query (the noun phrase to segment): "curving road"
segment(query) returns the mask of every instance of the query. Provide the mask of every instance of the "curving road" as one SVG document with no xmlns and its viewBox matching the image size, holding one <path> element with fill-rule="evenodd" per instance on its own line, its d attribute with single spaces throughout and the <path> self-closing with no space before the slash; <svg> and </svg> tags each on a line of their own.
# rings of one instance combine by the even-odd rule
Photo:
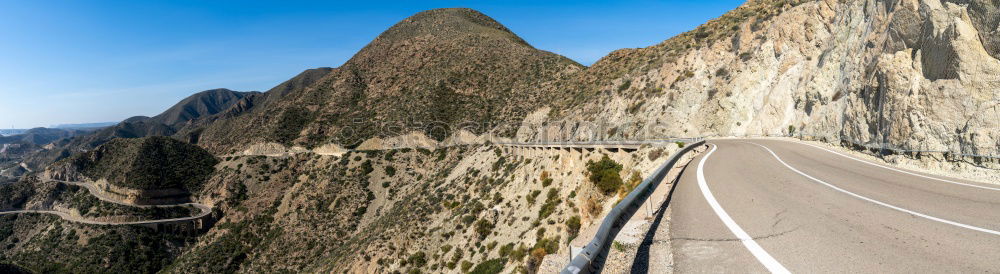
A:
<svg viewBox="0 0 1000 274">
<path fill-rule="evenodd" d="M 197 214 L 192 216 L 176 218 L 135 221 L 100 221 L 73 216 L 64 212 L 49 210 L 20 210 L 0 211 L 0 215 L 12 214 L 35 213 L 56 215 L 65 220 L 80 223 L 102 225 L 145 225 L 164 224 L 182 222 L 200 219 L 205 217 L 212 213 L 212 208 L 206 205 L 197 203 L 186 203 L 174 205 L 136 205 L 119 201 L 106 196 L 100 191 L 93 184 L 84 182 L 75 182 L 56 180 L 47 180 L 50 181 L 79 186 L 88 189 L 91 195 L 103 201 L 126 206 L 141 208 L 164 208 L 189 206 L 194 207 L 201 211 Z"/>
<path fill-rule="evenodd" d="M 996 272 L 1000 269 L 1000 186 L 948 178 L 893 168 L 848 156 L 811 144 L 777 140 L 709 140 L 709 150 L 693 160 L 681 177 L 670 205 L 670 234 L 675 271 L 683 273 L 732 272 Z"/>
</svg>

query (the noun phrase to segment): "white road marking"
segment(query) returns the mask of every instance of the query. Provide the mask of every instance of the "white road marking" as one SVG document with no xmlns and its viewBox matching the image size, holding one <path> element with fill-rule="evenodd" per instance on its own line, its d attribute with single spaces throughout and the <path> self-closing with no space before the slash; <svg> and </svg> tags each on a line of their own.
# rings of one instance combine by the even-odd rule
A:
<svg viewBox="0 0 1000 274">
<path fill-rule="evenodd" d="M 997 191 L 1000 191 L 1000 188 L 988 187 L 970 184 L 958 182 L 950 180 L 932 177 L 907 171 L 891 167 L 876 164 L 866 161 L 825 148 L 815 145 L 803 142 L 802 144 L 804 144 L 836 154 L 846 158 L 870 165 L 899 172 L 902 173 L 920 177 L 939 181 L 953 184 L 966 186 Z"/>
<path fill-rule="evenodd" d="M 726 226 L 754 256 L 757 260 L 767 268 L 771 273 L 791 273 L 769 254 L 751 237 L 744 231 L 740 227 L 728 214 L 721 206 L 709 189 L 706 182 L 703 169 L 706 161 L 712 153 L 716 152 L 717 146 L 713 145 L 712 149 L 702 158 L 697 167 L 697 178 L 699 187 L 703 195 L 713 210 Z"/>
<path fill-rule="evenodd" d="M 960 223 L 932 216 L 899 207 L 863 196 L 840 188 L 804 173 L 786 163 L 774 152 L 767 147 L 756 143 L 747 142 L 761 147 L 765 149 L 769 152 L 782 164 L 793 171 L 814 181 L 827 186 L 833 189 L 851 196 L 899 211 L 916 216 L 943 223 L 968 229 L 1000 236 L 1000 232 L 988 229 Z"/>
</svg>

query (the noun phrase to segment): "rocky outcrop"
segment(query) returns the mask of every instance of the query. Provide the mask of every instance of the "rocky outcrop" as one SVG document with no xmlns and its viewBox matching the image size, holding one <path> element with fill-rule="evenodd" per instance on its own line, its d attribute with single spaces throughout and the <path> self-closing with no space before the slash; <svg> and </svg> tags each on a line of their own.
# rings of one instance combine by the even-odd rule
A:
<svg viewBox="0 0 1000 274">
<path fill-rule="evenodd" d="M 688 33 L 648 48 L 618 51 L 601 60 L 566 86 L 583 86 L 586 99 L 557 106 L 551 113 L 544 108 L 525 122 L 517 137 L 522 140 L 565 138 L 645 139 L 678 136 L 806 135 L 829 142 L 901 149 L 1000 156 L 1000 61 L 996 57 L 996 44 L 997 11 L 995 1 L 884 0 L 826 1 L 750 1 L 739 8 Z M 602 81 L 596 74 L 613 76 Z"/>
<path fill-rule="evenodd" d="M 191 202 L 190 193 L 184 189 L 178 188 L 150 189 L 138 189 L 123 187 L 109 183 L 106 179 L 99 179 L 93 183 L 100 195 L 126 204 L 139 205 L 170 205 Z"/>
</svg>

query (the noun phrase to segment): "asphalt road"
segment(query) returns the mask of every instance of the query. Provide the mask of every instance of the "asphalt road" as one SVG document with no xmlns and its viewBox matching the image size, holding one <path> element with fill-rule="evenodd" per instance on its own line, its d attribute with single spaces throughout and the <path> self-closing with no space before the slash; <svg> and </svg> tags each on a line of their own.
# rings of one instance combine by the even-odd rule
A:
<svg viewBox="0 0 1000 274">
<path fill-rule="evenodd" d="M 882 165 L 850 157 L 804 143 L 775 140 L 709 140 L 709 149 L 690 163 L 677 184 L 670 206 L 670 235 L 674 257 L 674 270 L 681 273 L 756 272 L 1000 272 L 1000 185 L 984 184 L 902 170 L 893 170 Z"/>
<path fill-rule="evenodd" d="M 106 225 L 139 225 L 164 224 L 182 222 L 199 219 L 204 217 L 212 213 L 212 208 L 206 205 L 197 203 L 186 203 L 174 205 L 135 205 L 123 202 L 104 196 L 93 184 L 85 182 L 76 182 L 56 180 L 48 180 L 50 181 L 79 186 L 87 189 L 91 195 L 103 201 L 128 206 L 142 208 L 162 208 L 190 206 L 199 209 L 199 213 L 193 216 L 176 218 L 135 221 L 101 221 L 84 218 L 77 216 L 73 216 L 64 212 L 49 210 L 18 210 L 0 211 L 0 215 L 32 213 L 56 215 L 64 220 L 69 221 L 87 224 Z"/>
</svg>

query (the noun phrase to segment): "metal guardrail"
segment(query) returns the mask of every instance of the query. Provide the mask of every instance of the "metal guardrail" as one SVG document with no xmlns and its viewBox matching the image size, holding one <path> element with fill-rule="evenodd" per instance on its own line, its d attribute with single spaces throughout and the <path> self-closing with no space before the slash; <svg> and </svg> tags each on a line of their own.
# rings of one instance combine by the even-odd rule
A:
<svg viewBox="0 0 1000 274">
<path fill-rule="evenodd" d="M 497 145 L 524 146 L 630 146 L 653 145 L 664 145 L 673 144 L 677 142 L 693 142 L 701 140 L 703 138 L 675 138 L 671 139 L 660 139 L 638 140 L 611 140 L 589 141 L 561 141 L 539 142 L 498 142 Z"/>
<path fill-rule="evenodd" d="M 683 155 L 697 147 L 705 144 L 705 140 L 699 140 L 684 147 L 672 155 L 670 159 L 656 170 L 621 201 L 606 216 L 594 237 L 572 261 L 560 273 L 567 274 L 590 273 L 599 273 L 604 265 L 606 257 L 613 240 L 620 230 L 648 198 L 673 166 L 680 160 Z"/>
</svg>

